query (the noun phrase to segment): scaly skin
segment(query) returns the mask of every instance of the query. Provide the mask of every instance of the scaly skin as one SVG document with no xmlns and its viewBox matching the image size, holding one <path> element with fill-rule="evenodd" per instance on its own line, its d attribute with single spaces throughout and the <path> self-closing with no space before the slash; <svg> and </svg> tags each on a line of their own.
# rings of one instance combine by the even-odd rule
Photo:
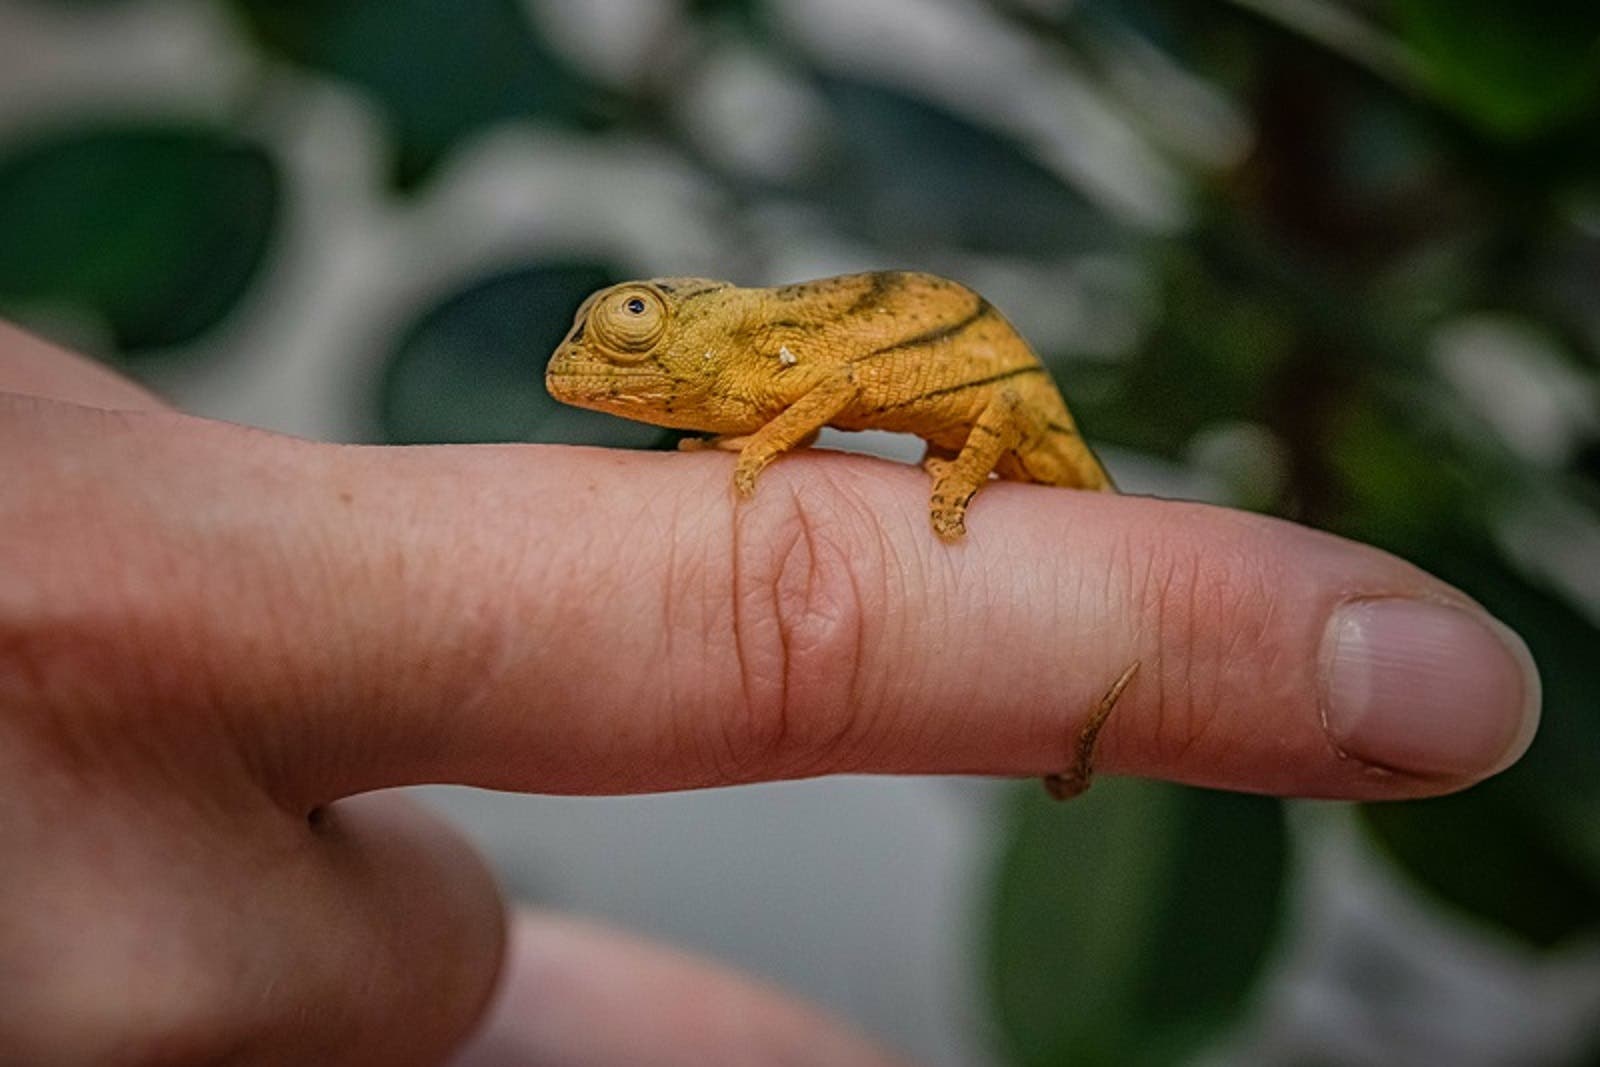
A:
<svg viewBox="0 0 1600 1067">
<path fill-rule="evenodd" d="M 741 495 L 753 493 L 758 474 L 781 453 L 810 444 L 822 426 L 912 432 L 929 444 L 923 465 L 934 478 L 930 513 L 933 529 L 947 541 L 962 537 L 968 502 L 994 472 L 1006 479 L 1114 492 L 1111 481 L 1080 435 L 1048 372 L 1016 330 L 983 298 L 955 282 L 922 273 L 876 271 L 775 288 L 742 288 L 706 279 L 669 278 L 627 283 L 594 293 L 578 310 L 572 330 L 548 366 L 546 385 L 556 399 L 661 426 L 719 434 L 708 445 L 740 451 L 734 481 Z"/>
</svg>

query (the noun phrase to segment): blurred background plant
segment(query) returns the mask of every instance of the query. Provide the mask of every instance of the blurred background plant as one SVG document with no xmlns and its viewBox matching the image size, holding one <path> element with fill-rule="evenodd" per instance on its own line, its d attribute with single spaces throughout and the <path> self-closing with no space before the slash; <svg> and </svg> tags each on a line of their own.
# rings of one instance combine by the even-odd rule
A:
<svg viewBox="0 0 1600 1067">
<path fill-rule="evenodd" d="M 1456 798 L 1354 809 L 1212 794 L 1149 783 L 1103 783 L 1081 802 L 1052 808 L 1033 787 L 958 795 L 976 815 L 915 815 L 966 827 L 956 864 L 981 865 L 964 947 L 987 1009 L 953 1008 L 929 1028 L 898 994 L 846 995 L 787 956 L 709 937 L 711 946 L 800 985 L 933 1062 L 1077 1063 L 1593 1063 L 1600 1050 L 1600 80 L 1600 7 L 1586 0 L 886 0 L 70 0 L 0 3 L 0 312 L 120 365 L 200 411 L 317 436 L 398 443 L 521 439 L 664 447 L 671 435 L 555 405 L 542 393 L 541 368 L 583 294 L 613 280 L 655 273 L 703 273 L 753 284 L 898 265 L 966 279 L 1005 309 L 1048 359 L 1113 470 L 1132 487 L 1267 511 L 1384 546 L 1456 582 L 1525 635 L 1545 674 L 1545 726 L 1527 759 L 1511 772 Z M 550 827 L 536 817 L 477 827 L 530 895 L 561 899 L 563 889 L 506 857 Z"/>
</svg>

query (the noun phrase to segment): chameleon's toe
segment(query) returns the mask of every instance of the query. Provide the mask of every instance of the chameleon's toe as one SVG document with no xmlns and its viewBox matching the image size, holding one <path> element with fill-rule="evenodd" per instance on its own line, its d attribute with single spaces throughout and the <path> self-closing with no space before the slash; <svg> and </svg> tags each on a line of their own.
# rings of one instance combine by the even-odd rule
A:
<svg viewBox="0 0 1600 1067">
<path fill-rule="evenodd" d="M 946 541 L 957 541 L 966 534 L 964 519 L 969 503 L 976 492 L 976 488 L 936 482 L 930 502 L 930 517 L 933 528 L 940 538 Z"/>
<path fill-rule="evenodd" d="M 957 541 L 965 536 L 964 509 L 943 508 L 935 507 L 930 513 L 931 523 L 936 534 L 944 541 Z"/>
<path fill-rule="evenodd" d="M 741 465 L 735 470 L 734 483 L 736 490 L 740 497 L 747 498 L 753 496 L 756 488 L 756 482 L 758 471 Z"/>
</svg>

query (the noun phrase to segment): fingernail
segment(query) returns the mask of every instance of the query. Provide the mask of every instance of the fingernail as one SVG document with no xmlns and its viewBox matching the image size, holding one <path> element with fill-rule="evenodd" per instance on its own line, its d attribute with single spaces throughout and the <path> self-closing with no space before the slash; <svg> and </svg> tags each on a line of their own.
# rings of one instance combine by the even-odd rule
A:
<svg viewBox="0 0 1600 1067">
<path fill-rule="evenodd" d="M 1346 603 L 1334 613 L 1323 641 L 1323 706 L 1325 730 L 1342 753 L 1377 765 L 1421 775 L 1478 778 L 1501 771 L 1521 756 L 1531 741 L 1539 720 L 1541 693 L 1538 671 L 1526 646 L 1513 630 L 1475 610 L 1406 599 L 1380 599 Z"/>
</svg>

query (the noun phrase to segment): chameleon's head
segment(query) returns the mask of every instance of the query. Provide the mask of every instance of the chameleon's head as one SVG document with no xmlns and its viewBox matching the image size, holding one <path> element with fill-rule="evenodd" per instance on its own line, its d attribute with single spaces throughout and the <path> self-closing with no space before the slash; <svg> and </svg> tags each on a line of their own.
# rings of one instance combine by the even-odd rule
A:
<svg viewBox="0 0 1600 1067">
<path fill-rule="evenodd" d="M 721 294 L 735 292 L 727 283 L 691 278 L 666 278 L 625 283 L 595 292 L 578 308 L 572 329 L 556 351 L 547 368 L 546 385 L 552 397 L 563 402 L 662 425 L 686 429 L 707 429 L 699 405 L 716 382 L 705 358 L 705 330 L 720 319 Z"/>
</svg>

